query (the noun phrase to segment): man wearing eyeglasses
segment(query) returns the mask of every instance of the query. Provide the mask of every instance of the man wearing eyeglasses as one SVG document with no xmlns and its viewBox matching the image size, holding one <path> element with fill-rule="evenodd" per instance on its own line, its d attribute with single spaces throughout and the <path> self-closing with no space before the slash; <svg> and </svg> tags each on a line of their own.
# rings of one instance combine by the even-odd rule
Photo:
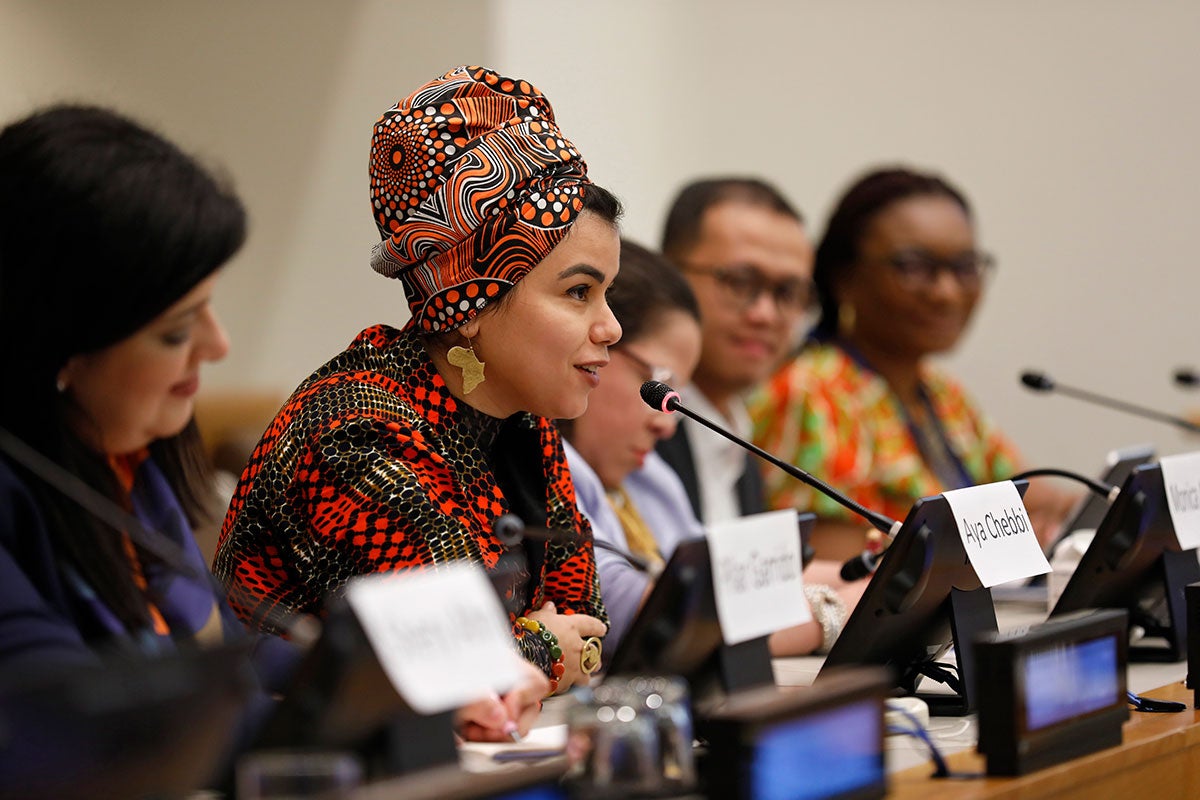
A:
<svg viewBox="0 0 1200 800">
<path fill-rule="evenodd" d="M 743 396 L 771 375 L 791 349 L 815 297 L 812 282 L 813 249 L 801 216 L 775 188 L 758 179 L 720 178 L 694 182 L 681 190 L 668 214 L 661 250 L 687 277 L 701 307 L 703 340 L 701 358 L 690 385 L 680 389 L 683 401 L 695 411 L 721 422 L 743 437 L 749 437 L 751 427 Z M 684 419 L 671 439 L 660 442 L 659 451 L 681 477 L 698 518 L 707 524 L 765 510 L 758 465 L 738 446 Z"/>
</svg>

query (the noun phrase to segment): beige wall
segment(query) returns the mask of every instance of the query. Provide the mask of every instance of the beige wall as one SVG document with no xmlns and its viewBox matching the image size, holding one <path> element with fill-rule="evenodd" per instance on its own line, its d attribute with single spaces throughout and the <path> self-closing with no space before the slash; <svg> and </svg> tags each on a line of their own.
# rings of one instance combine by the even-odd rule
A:
<svg viewBox="0 0 1200 800">
<path fill-rule="evenodd" d="M 375 234 L 368 216 L 365 168 L 371 121 L 421 81 L 457 63 L 480 61 L 537 83 L 553 101 L 561 123 L 588 158 L 594 176 L 625 198 L 628 234 L 654 244 L 667 202 L 680 183 L 700 173 L 757 172 L 777 181 L 805 212 L 817 233 L 837 193 L 866 165 L 900 161 L 940 170 L 966 190 L 976 206 L 982 242 L 999 256 L 1000 270 L 970 335 L 948 362 L 1038 465 L 1094 469 L 1106 448 L 1136 441 L 1153 441 L 1166 453 L 1200 446 L 1169 429 L 1055 397 L 1033 397 L 1016 385 L 1023 366 L 1041 366 L 1063 381 L 1173 411 L 1200 402 L 1169 385 L 1173 366 L 1199 364 L 1191 299 L 1200 293 L 1191 220 L 1200 204 L 1200 120 L 1194 83 L 1200 72 L 1200 3 L 1099 0 L 780 2 L 681 0 L 546 4 L 499 0 L 449 3 L 376 2 L 55 2 L 0 2 L 0 115 L 9 118 L 52 99 L 83 98 L 112 103 L 146 120 L 231 172 L 252 211 L 253 237 L 223 284 L 218 302 L 234 338 L 235 354 L 212 372 L 209 384 L 288 388 L 367 323 L 405 317 L 399 286 L 372 275 L 365 261 Z"/>
</svg>

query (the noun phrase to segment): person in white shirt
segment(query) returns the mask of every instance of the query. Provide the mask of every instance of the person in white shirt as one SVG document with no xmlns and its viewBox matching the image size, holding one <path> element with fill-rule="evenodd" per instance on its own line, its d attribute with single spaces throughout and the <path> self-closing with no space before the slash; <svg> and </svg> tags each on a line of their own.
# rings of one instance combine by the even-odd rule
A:
<svg viewBox="0 0 1200 800">
<path fill-rule="evenodd" d="M 766 380 L 790 352 L 815 297 L 812 281 L 813 248 L 802 217 L 777 189 L 758 179 L 729 177 L 696 181 L 681 190 L 669 211 L 663 238 L 663 253 L 686 277 L 699 303 L 702 323 L 702 353 L 690 385 L 676 387 L 686 405 L 748 439 L 751 432 L 743 395 Z M 708 524 L 766 510 L 758 463 L 737 445 L 685 419 L 671 438 L 660 443 L 658 451 L 681 477 L 697 516 Z"/>
</svg>

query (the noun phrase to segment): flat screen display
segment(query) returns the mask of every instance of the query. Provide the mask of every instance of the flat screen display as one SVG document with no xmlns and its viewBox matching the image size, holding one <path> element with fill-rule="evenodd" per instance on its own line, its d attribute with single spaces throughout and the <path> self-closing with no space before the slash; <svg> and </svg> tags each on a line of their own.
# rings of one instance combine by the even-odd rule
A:
<svg viewBox="0 0 1200 800">
<path fill-rule="evenodd" d="M 1082 716 L 1123 702 L 1118 671 L 1118 645 L 1115 636 L 1104 636 L 1054 647 L 1025 654 L 1021 666 L 1021 677 L 1024 691 L 1025 730 L 1035 731 L 1065 720 Z"/>
<path fill-rule="evenodd" d="M 569 796 L 563 787 L 557 784 L 544 784 L 536 786 L 523 788 L 488 796 L 494 800 L 568 800 Z"/>
<path fill-rule="evenodd" d="M 885 766 L 882 750 L 881 710 L 877 699 L 869 699 L 784 722 L 761 730 L 756 740 L 751 760 L 750 787 L 752 800 L 812 800 L 837 797 L 883 783 Z"/>
</svg>

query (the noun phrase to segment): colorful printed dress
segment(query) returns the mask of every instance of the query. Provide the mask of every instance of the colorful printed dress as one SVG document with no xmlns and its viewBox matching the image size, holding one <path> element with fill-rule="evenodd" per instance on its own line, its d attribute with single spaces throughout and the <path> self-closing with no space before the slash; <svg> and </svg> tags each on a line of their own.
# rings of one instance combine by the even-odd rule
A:
<svg viewBox="0 0 1200 800">
<path fill-rule="evenodd" d="M 523 413 L 500 421 L 480 413 L 453 398 L 411 326 L 402 331 L 381 324 L 363 331 L 349 347 L 302 383 L 278 414 L 249 459 L 224 522 L 213 569 L 228 589 L 231 606 L 249 625 L 270 630 L 269 620 L 296 613 L 321 613 L 327 597 L 355 576 L 467 559 L 496 570 L 506 549 L 492 532 L 499 516 L 514 511 L 528 524 L 557 531 L 548 543 L 526 544 L 527 565 L 518 569 L 513 607 L 526 614 L 553 600 L 559 613 L 583 613 L 605 620 L 594 562 L 590 525 L 579 513 L 558 430 L 551 421 Z M 527 659 L 548 670 L 547 649 L 514 624 L 514 635 Z"/>
<path fill-rule="evenodd" d="M 961 387 L 936 369 L 925 367 L 920 378 L 931 424 L 925 432 L 912 425 L 886 381 L 861 360 L 833 341 L 813 341 L 792 361 L 782 368 L 750 402 L 756 444 L 822 479 L 865 506 L 902 521 L 916 499 L 963 486 L 1000 480 L 1017 472 L 1020 459 L 1014 447 L 966 395 Z M 854 522 L 859 518 L 830 499 L 775 469 L 764 472 L 770 507 L 812 510 L 823 518 Z"/>
</svg>

